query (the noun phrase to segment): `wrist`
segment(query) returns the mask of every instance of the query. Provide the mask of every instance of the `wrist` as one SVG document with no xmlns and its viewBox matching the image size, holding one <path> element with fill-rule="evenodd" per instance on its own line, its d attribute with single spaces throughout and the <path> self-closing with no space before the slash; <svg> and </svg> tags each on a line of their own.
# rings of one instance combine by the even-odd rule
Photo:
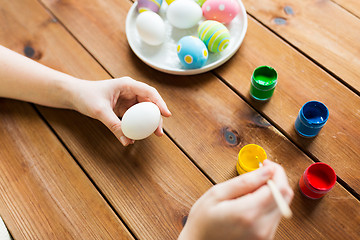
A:
<svg viewBox="0 0 360 240">
<path fill-rule="evenodd" d="M 54 89 L 55 92 L 53 93 L 60 102 L 58 104 L 60 105 L 57 107 L 68 109 L 76 110 L 74 104 L 76 96 L 76 89 L 80 89 L 76 86 L 81 80 L 77 78 L 73 77 L 69 75 L 65 75 L 65 76 L 61 78 L 54 81 L 55 87 L 50 89 Z"/>
</svg>

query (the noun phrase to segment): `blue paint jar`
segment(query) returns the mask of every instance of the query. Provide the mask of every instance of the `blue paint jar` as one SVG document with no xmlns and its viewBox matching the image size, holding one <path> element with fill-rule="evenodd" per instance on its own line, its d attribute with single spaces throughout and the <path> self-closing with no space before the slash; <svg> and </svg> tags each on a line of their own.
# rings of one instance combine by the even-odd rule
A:
<svg viewBox="0 0 360 240">
<path fill-rule="evenodd" d="M 304 137 L 312 137 L 316 136 L 328 120 L 329 114 L 328 108 L 322 103 L 317 101 L 310 101 L 305 103 L 300 110 L 295 122 L 295 128 L 298 134 Z"/>
</svg>

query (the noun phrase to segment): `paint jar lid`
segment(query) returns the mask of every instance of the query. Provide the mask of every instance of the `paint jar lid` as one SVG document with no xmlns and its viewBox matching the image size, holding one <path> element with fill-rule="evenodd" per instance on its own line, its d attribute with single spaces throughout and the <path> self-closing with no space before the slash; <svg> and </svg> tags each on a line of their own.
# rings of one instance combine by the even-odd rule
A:
<svg viewBox="0 0 360 240">
<path fill-rule="evenodd" d="M 241 168 L 248 172 L 255 170 L 259 168 L 259 162 L 263 163 L 263 161 L 267 159 L 267 156 L 265 150 L 261 147 L 255 144 L 248 144 L 243 147 L 240 151 L 238 155 L 238 164 L 239 162 Z"/>
<path fill-rule="evenodd" d="M 306 181 L 309 185 L 309 186 L 315 190 L 320 192 L 324 191 L 326 192 L 330 190 L 335 184 L 336 182 L 336 178 L 337 178 L 334 170 L 327 164 L 320 162 L 319 163 L 315 163 L 310 165 L 305 171 Z"/>
<path fill-rule="evenodd" d="M 274 88 L 277 83 L 277 80 L 278 76 L 276 71 L 274 68 L 267 66 L 260 66 L 255 69 L 252 76 L 252 82 L 254 86 L 255 87 L 260 90 L 269 90 L 273 88 Z"/>
</svg>

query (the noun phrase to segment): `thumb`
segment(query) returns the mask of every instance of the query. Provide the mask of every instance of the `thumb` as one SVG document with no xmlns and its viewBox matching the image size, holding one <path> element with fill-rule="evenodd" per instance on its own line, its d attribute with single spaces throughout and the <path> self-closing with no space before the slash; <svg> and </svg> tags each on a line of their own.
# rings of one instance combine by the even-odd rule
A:
<svg viewBox="0 0 360 240">
<path fill-rule="evenodd" d="M 241 175 L 222 183 L 218 184 L 214 186 L 218 189 L 218 200 L 223 201 L 221 200 L 226 200 L 235 199 L 247 194 L 255 191 L 266 183 L 267 180 L 271 177 L 273 173 L 273 169 L 269 166 L 265 166 L 254 171 Z"/>
<path fill-rule="evenodd" d="M 121 143 L 124 146 L 128 146 L 128 145 L 133 143 L 134 141 L 126 137 L 123 133 L 121 127 L 121 121 L 118 117 L 113 111 L 112 109 L 106 109 L 101 115 L 99 118 L 100 121 L 114 134 Z"/>
</svg>

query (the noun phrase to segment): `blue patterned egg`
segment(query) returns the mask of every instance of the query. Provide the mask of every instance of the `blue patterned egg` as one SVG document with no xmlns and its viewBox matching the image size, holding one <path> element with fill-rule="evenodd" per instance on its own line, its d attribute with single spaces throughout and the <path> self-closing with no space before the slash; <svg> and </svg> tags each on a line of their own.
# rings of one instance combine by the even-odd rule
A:
<svg viewBox="0 0 360 240">
<path fill-rule="evenodd" d="M 192 36 L 185 36 L 179 40 L 177 47 L 177 53 L 181 63 L 187 68 L 191 69 L 200 68 L 206 64 L 208 57 L 208 51 L 203 41 L 202 42 L 199 38 Z"/>
<path fill-rule="evenodd" d="M 137 10 L 141 13 L 145 11 L 152 11 L 156 13 L 158 12 L 161 6 L 162 2 L 162 0 L 138 0 L 137 3 Z"/>
</svg>

